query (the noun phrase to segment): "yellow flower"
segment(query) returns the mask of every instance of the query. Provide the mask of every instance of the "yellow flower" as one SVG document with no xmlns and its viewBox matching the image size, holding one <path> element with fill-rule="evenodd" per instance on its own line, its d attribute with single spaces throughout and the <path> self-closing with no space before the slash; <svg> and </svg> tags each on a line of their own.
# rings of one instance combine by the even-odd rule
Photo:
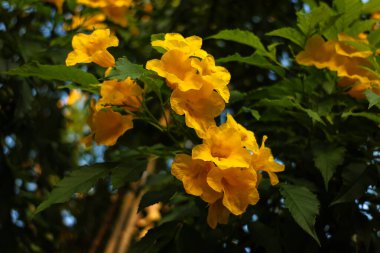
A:
<svg viewBox="0 0 380 253">
<path fill-rule="evenodd" d="M 216 228 L 217 224 L 227 224 L 228 222 L 229 217 L 230 213 L 228 209 L 224 206 L 221 199 L 218 200 L 210 205 L 208 211 L 207 222 L 210 227 L 214 229 Z"/>
<path fill-rule="evenodd" d="M 92 133 L 89 138 L 94 139 L 98 144 L 110 146 L 115 144 L 118 138 L 125 133 L 129 129 L 133 128 L 133 119 L 132 115 L 122 115 L 109 109 L 103 109 L 99 111 L 96 111 L 92 102 L 92 112 L 90 117 L 88 123 L 92 131 Z M 88 144 L 88 137 L 87 142 Z"/>
<path fill-rule="evenodd" d="M 337 71 L 338 67 L 344 64 L 346 57 L 337 55 L 335 48 L 335 42 L 331 41 L 326 41 L 319 35 L 315 35 L 307 40 L 304 51 L 300 52 L 296 57 L 297 63 L 308 66 L 315 66 L 318 68 L 329 68 L 330 70 Z"/>
<path fill-rule="evenodd" d="M 192 36 L 185 38 L 180 34 L 176 33 L 166 33 L 165 36 L 164 40 L 158 40 L 152 41 L 152 46 L 158 47 L 162 47 L 168 51 L 173 50 L 178 50 L 182 52 L 188 56 L 193 56 L 198 57 L 202 59 L 206 57 L 207 56 L 207 52 L 201 49 L 202 45 L 202 38 L 201 38 L 197 36 Z"/>
<path fill-rule="evenodd" d="M 380 20 L 380 11 L 375 11 L 377 12 L 372 13 L 371 18 L 372 19 Z"/>
<path fill-rule="evenodd" d="M 233 129 L 240 134 L 241 140 L 243 145 L 248 149 L 254 152 L 258 151 L 259 149 L 255 136 L 253 132 L 248 130 L 245 128 L 240 124 L 238 124 L 230 114 L 227 114 L 227 119 L 226 124 L 228 127 Z"/>
<path fill-rule="evenodd" d="M 44 1 L 55 5 L 59 14 L 63 13 L 62 12 L 64 0 L 44 0 Z"/>
<path fill-rule="evenodd" d="M 77 0 L 78 5 L 79 4 L 82 4 L 92 8 L 100 8 L 104 7 L 108 5 L 108 0 Z"/>
<path fill-rule="evenodd" d="M 82 90 L 76 89 L 72 89 L 70 93 L 67 100 L 67 105 L 71 106 L 72 105 L 76 103 L 78 101 L 83 97 L 83 95 L 81 91 Z"/>
<path fill-rule="evenodd" d="M 122 108 L 128 111 L 137 111 L 141 105 L 142 97 L 142 90 L 138 84 L 130 78 L 128 78 L 123 81 L 112 80 L 104 81 L 101 85 L 101 89 L 100 93 L 102 97 L 98 102 L 96 106 L 100 107 L 109 106 L 107 107 L 117 106 Z"/>
<path fill-rule="evenodd" d="M 272 185 L 276 185 L 279 181 L 277 176 L 275 173 L 284 171 L 285 167 L 285 166 L 275 161 L 270 149 L 266 147 L 265 146 L 265 142 L 267 138 L 268 137 L 264 136 L 262 141 L 262 145 L 258 151 L 253 153 L 251 160 L 251 165 L 254 170 L 259 171 L 264 171 L 268 173 L 270 180 L 270 181 Z"/>
<path fill-rule="evenodd" d="M 78 28 L 82 28 L 88 30 L 104 29 L 108 26 L 107 25 L 101 22 L 104 22 L 106 18 L 104 14 L 98 13 L 99 14 L 92 15 L 88 15 L 84 16 L 76 15 L 72 17 L 71 25 L 64 24 L 64 29 L 66 30 L 74 30 Z"/>
<path fill-rule="evenodd" d="M 205 134 L 202 144 L 195 146 L 192 151 L 192 155 L 193 159 L 198 159 L 206 161 L 211 161 L 215 163 L 219 168 L 223 169 L 227 169 L 232 167 L 247 168 L 249 167 L 250 155 L 247 149 L 244 148 L 244 144 L 242 143 L 240 134 L 234 128 L 230 128 L 226 123 L 218 127 L 210 127 Z"/>
<path fill-rule="evenodd" d="M 380 80 L 374 80 L 362 82 L 360 80 L 354 79 L 348 77 L 344 77 L 338 81 L 338 86 L 345 87 L 349 87 L 349 89 L 347 93 L 351 96 L 357 99 L 363 99 L 366 97 L 364 93 L 364 91 L 368 89 L 379 95 L 380 95 Z"/>
<path fill-rule="evenodd" d="M 367 46 L 369 44 L 367 39 L 357 39 L 347 35 L 341 33 L 339 34 L 338 35 L 338 43 L 336 43 L 335 47 L 336 53 L 343 56 L 352 57 L 367 58 L 373 54 L 371 50 L 364 50 L 360 51 L 356 48 L 353 46 L 346 43 L 344 42 L 354 42 L 358 44 L 358 45 L 363 44 L 363 46 Z"/>
<path fill-rule="evenodd" d="M 78 3 L 81 4 L 88 6 L 92 8 L 100 8 L 109 19 L 115 23 L 120 25 L 124 27 L 126 27 L 128 23 L 127 17 L 126 16 L 129 9 L 133 4 L 133 0 L 78 0 Z"/>
<path fill-rule="evenodd" d="M 92 34 L 88 35 L 82 33 L 78 34 L 73 37 L 72 44 L 74 51 L 69 53 L 66 59 L 66 66 L 72 66 L 78 63 L 88 63 L 93 62 L 101 66 L 106 68 L 111 67 L 115 64 L 115 59 L 107 50 L 108 47 L 117 47 L 119 42 L 116 36 L 110 34 L 110 29 L 100 29 L 92 32 Z"/>
<path fill-rule="evenodd" d="M 173 89 L 177 88 L 182 91 L 195 90 L 199 90 L 202 86 L 202 82 L 200 76 L 196 74 L 196 69 L 192 67 L 191 63 L 191 59 L 185 54 L 181 51 L 177 50 L 170 50 L 164 54 L 160 60 L 155 59 L 148 61 L 146 65 L 146 69 L 155 71 L 160 76 L 165 78 L 169 86 Z"/>
<path fill-rule="evenodd" d="M 215 191 L 207 185 L 207 175 L 210 170 L 216 166 L 213 163 L 200 160 L 193 160 L 190 155 L 180 154 L 176 155 L 175 159 L 172 165 L 172 174 L 178 179 L 183 182 L 184 187 L 187 193 L 192 195 L 199 196 L 205 201 L 209 203 L 213 203 L 223 195 Z"/>
<path fill-rule="evenodd" d="M 102 8 L 110 6 L 119 7 L 129 7 L 133 5 L 133 0 L 77 0 L 78 5 L 79 4 L 82 4 L 92 8 Z"/>
<path fill-rule="evenodd" d="M 128 7 L 122 6 L 121 7 L 115 6 L 108 6 L 103 8 L 102 9 L 102 10 L 107 17 L 114 23 L 119 25 L 123 27 L 127 27 L 128 23 L 128 21 L 127 14 L 129 10 L 129 5 Z"/>
<path fill-rule="evenodd" d="M 191 59 L 191 64 L 197 71 L 197 72 L 201 77 L 203 81 L 209 83 L 221 96 L 226 103 L 229 101 L 230 94 L 229 90 L 227 86 L 230 82 L 231 76 L 227 69 L 223 67 L 219 66 L 215 66 L 215 62 L 214 58 L 210 55 L 201 60 L 194 58 Z"/>
<path fill-rule="evenodd" d="M 214 167 L 210 171 L 207 176 L 207 182 L 210 187 L 215 191 L 224 193 L 222 203 L 229 211 L 235 215 L 239 215 L 245 212 L 248 205 L 253 205 L 257 203 L 259 199 L 259 194 L 256 187 L 257 183 L 257 177 L 255 171 L 247 168 L 230 168 L 222 170 L 218 168 Z"/>
<path fill-rule="evenodd" d="M 197 132 L 198 136 L 203 137 L 208 128 L 215 125 L 214 118 L 218 116 L 223 111 L 225 104 L 223 100 L 220 95 L 216 92 L 212 90 L 212 87 L 205 85 L 199 90 L 190 90 L 186 92 L 183 92 L 178 89 L 174 90 L 170 98 L 170 103 L 172 108 L 177 114 L 181 115 L 185 115 L 185 122 L 188 127 L 193 128 Z"/>
</svg>

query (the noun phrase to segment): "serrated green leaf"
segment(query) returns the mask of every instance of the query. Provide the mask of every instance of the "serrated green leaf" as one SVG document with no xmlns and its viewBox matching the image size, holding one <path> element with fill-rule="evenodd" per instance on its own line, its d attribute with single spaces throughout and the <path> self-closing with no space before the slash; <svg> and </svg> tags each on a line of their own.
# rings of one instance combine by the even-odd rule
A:
<svg viewBox="0 0 380 253">
<path fill-rule="evenodd" d="M 264 57 L 263 56 L 256 53 L 255 53 L 250 56 L 244 57 L 237 53 L 233 55 L 217 59 L 217 63 L 236 62 L 245 63 L 251 65 L 266 69 L 271 70 L 277 73 L 278 75 L 283 76 L 285 75 L 285 70 L 281 67 L 277 66 L 273 64 Z"/>
<path fill-rule="evenodd" d="M 151 75 L 155 73 L 148 70 L 147 70 L 141 65 L 130 62 L 126 57 L 122 57 L 117 60 L 115 65 L 108 76 L 109 79 L 125 80 L 129 77 L 133 79 L 138 79 L 144 76 Z"/>
<path fill-rule="evenodd" d="M 68 81 L 73 82 L 77 84 L 82 85 L 85 87 L 89 85 L 99 83 L 95 76 L 89 73 L 83 71 L 79 69 L 62 65 L 43 65 L 36 62 L 32 62 L 15 69 L 13 69 L 2 73 L 9 75 L 13 75 L 23 77 L 37 77 L 42 79 L 51 80 Z"/>
<path fill-rule="evenodd" d="M 263 52 L 267 52 L 266 48 L 264 46 L 256 35 L 251 32 L 238 29 L 235 29 L 231 30 L 223 30 L 218 33 L 207 38 L 205 39 L 219 39 L 236 42 L 242 44 L 249 46 L 258 50 L 259 51 Z"/>
<path fill-rule="evenodd" d="M 319 7 L 313 8 L 311 12 L 309 13 L 302 11 L 297 12 L 297 21 L 298 19 L 297 25 L 298 27 L 303 33 L 307 37 L 308 37 L 314 33 L 318 25 L 323 31 L 323 28 L 327 26 L 327 25 L 336 14 L 328 5 L 322 2 L 321 2 Z"/>
<path fill-rule="evenodd" d="M 370 90 L 366 90 L 364 93 L 366 96 L 368 100 L 369 104 L 368 110 L 369 109 L 374 106 L 377 105 L 379 105 L 380 101 L 380 96 Z"/>
<path fill-rule="evenodd" d="M 39 213 L 53 204 L 62 203 L 68 200 L 72 197 L 74 193 L 87 193 L 94 184 L 100 179 L 105 177 L 109 174 L 111 165 L 112 164 L 105 163 L 101 164 L 97 164 L 89 166 L 84 166 L 72 171 L 72 172 L 63 178 L 56 186 L 48 196 L 46 200 L 41 203 L 36 209 L 35 214 Z"/>
<path fill-rule="evenodd" d="M 316 217 L 319 212 L 319 202 L 317 198 L 308 188 L 301 186 L 292 185 L 280 184 L 280 192 L 283 197 L 285 201 L 285 205 L 298 225 L 306 232 L 315 239 L 315 240 L 320 246 L 320 242 L 315 231 L 314 225 Z"/>
<path fill-rule="evenodd" d="M 117 188 L 121 187 L 127 183 L 133 182 L 138 180 L 140 179 L 143 172 L 145 171 L 146 167 L 146 160 L 138 161 L 130 159 L 129 159 L 128 163 L 123 163 L 111 169 L 111 176 L 112 184 L 114 188 Z"/>
<path fill-rule="evenodd" d="M 305 43 L 305 34 L 304 36 L 301 32 L 294 28 L 288 27 L 284 27 L 270 32 L 265 35 L 270 36 L 274 36 L 281 37 L 287 39 L 291 41 L 302 48 L 304 47 Z"/>
<path fill-rule="evenodd" d="M 345 149 L 342 147 L 337 147 L 330 145 L 322 145 L 315 148 L 314 147 L 313 153 L 315 166 L 319 169 L 323 177 L 326 190 L 328 187 L 328 183 L 332 177 L 335 172 L 337 166 L 341 165 L 344 159 Z"/>
<path fill-rule="evenodd" d="M 339 14 L 341 14 L 335 25 L 336 25 L 339 31 L 349 30 L 350 28 L 349 27 L 354 21 L 359 19 L 360 17 L 361 12 L 362 4 L 360 0 L 333 0 L 333 4 Z"/>
</svg>

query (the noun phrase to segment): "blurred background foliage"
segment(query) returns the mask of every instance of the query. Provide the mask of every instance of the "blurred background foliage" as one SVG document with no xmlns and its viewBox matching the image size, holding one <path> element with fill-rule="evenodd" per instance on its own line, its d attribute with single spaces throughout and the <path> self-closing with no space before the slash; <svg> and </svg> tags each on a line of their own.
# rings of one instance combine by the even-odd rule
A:
<svg viewBox="0 0 380 253">
<path fill-rule="evenodd" d="M 0 80 L 0 252 L 105 252 L 123 205 L 123 196 L 134 188 L 128 184 L 115 190 L 108 179 L 100 180 L 85 197 L 77 193 L 66 203 L 55 205 L 34 217 L 32 213 L 62 177 L 79 165 L 125 160 L 130 156 L 160 154 L 156 165 L 157 173 L 148 178 L 147 185 L 151 196 L 142 199 L 141 209 L 160 199 L 163 203 L 158 212 L 163 217 L 152 221 L 162 225 L 132 248 L 131 252 L 290 252 L 380 252 L 379 143 L 379 130 L 373 117 L 341 117 L 342 112 L 365 111 L 368 107 L 368 101 L 358 101 L 340 92 L 335 86 L 337 77 L 329 72 L 310 68 L 302 72 L 292 58 L 302 49 L 282 39 L 265 36 L 270 31 L 287 26 L 296 26 L 296 11 L 307 11 L 319 1 L 279 0 L 155 0 L 138 2 L 128 17 L 128 25 L 125 29 L 108 21 L 107 25 L 114 29 L 121 42 L 119 47 L 110 49 L 115 58 L 126 56 L 133 62 L 141 64 L 159 55 L 150 46 L 150 36 L 157 33 L 178 32 L 186 36 L 197 35 L 205 38 L 222 30 L 238 28 L 254 32 L 266 46 L 275 41 L 281 43 L 277 48 L 277 59 L 287 70 L 284 78 L 274 72 L 241 63 L 225 63 L 232 76 L 230 87 L 233 95 L 227 109 L 242 123 L 257 134 L 259 141 L 264 134 L 269 136 L 268 144 L 277 158 L 286 164 L 286 172 L 281 174 L 280 181 L 304 186 L 319 197 L 320 209 L 315 226 L 321 247 L 296 224 L 286 208 L 278 188 L 271 188 L 266 181 L 260 186 L 261 200 L 241 217 L 230 217 L 230 224 L 211 231 L 206 225 L 206 203 L 185 194 L 180 183 L 173 179 L 169 172 L 173 142 L 168 136 L 141 122 L 135 122 L 135 131 L 128 131 L 114 147 L 93 146 L 89 148 L 79 143 L 81 138 L 90 131 L 86 125 L 89 94 L 84 91 L 76 100 L 64 82 L 43 80 L 35 77 L 24 78 L 2 74 Z M 57 12 L 55 5 L 48 1 L 28 0 L 0 1 L 0 71 L 3 72 L 37 60 L 40 64 L 63 65 L 71 46 L 71 38 L 77 31 L 64 31 L 63 26 L 78 8 L 74 0 L 64 1 L 62 13 Z M 252 48 L 230 42 L 217 40 L 204 40 L 204 48 L 218 59 L 238 52 L 245 57 L 252 54 Z M 336 172 L 329 182 L 327 190 L 320 172 L 315 165 L 315 154 L 322 154 L 320 159 L 336 165 Z M 102 77 L 104 71 L 92 63 L 81 68 Z M 293 97 L 298 104 L 289 105 L 282 97 Z M 315 122 L 311 109 L 323 118 L 322 122 Z M 193 143 L 197 141 L 192 130 L 187 130 Z M 370 111 L 375 116 L 379 109 L 374 106 Z M 151 101 L 152 112 L 159 115 Z M 335 205 L 330 204 L 337 199 L 341 202 Z M 152 212 L 145 209 L 142 215 Z M 331 6 L 331 1 L 323 1 Z"/>
</svg>

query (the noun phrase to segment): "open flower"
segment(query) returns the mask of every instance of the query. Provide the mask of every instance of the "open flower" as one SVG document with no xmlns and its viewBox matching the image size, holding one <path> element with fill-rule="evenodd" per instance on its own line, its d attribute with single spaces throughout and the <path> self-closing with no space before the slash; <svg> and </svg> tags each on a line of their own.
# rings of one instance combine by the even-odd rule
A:
<svg viewBox="0 0 380 253">
<path fill-rule="evenodd" d="M 220 66 L 216 66 L 214 58 L 210 54 L 208 56 L 201 60 L 194 58 L 191 59 L 191 64 L 197 71 L 200 76 L 203 83 L 206 82 L 211 85 L 214 90 L 217 91 L 226 103 L 229 101 L 230 94 L 229 90 L 227 86 L 230 82 L 231 76 L 226 68 Z"/>
<path fill-rule="evenodd" d="M 251 151 L 255 152 L 259 150 L 259 149 L 255 136 L 253 132 L 248 130 L 241 125 L 242 124 L 237 123 L 233 117 L 229 114 L 227 114 L 227 120 L 225 124 L 230 128 L 235 129 L 236 132 L 240 135 L 242 143 L 245 147 Z"/>
<path fill-rule="evenodd" d="M 172 174 L 178 179 L 183 182 L 184 187 L 187 193 L 192 195 L 199 196 L 205 201 L 209 203 L 213 203 L 222 196 L 222 194 L 213 190 L 207 183 L 207 175 L 210 170 L 216 166 L 213 163 L 200 160 L 193 160 L 190 155 L 180 154 L 176 155 L 175 159 L 172 165 Z"/>
<path fill-rule="evenodd" d="M 122 108 L 128 111 L 137 111 L 141 105 L 142 97 L 142 90 L 140 86 L 136 82 L 130 78 L 128 78 L 122 81 L 112 80 L 104 81 L 101 85 L 101 92 L 100 90 L 101 98 L 96 105 L 99 107 L 107 107 L 117 106 Z"/>
<path fill-rule="evenodd" d="M 338 41 L 326 41 L 319 35 L 312 36 L 306 43 L 305 50 L 299 53 L 296 57 L 296 61 L 300 64 L 308 66 L 314 66 L 318 68 L 327 68 L 332 71 L 336 71 L 338 76 L 344 79 L 340 82 L 340 86 L 349 86 L 352 88 L 348 93 L 352 96 L 358 98 L 363 98 L 365 94 L 359 94 L 374 84 L 376 87 L 379 82 L 378 77 L 366 68 L 371 68 L 371 64 L 367 57 L 371 56 L 372 52 L 368 49 L 366 40 L 353 38 L 343 34 L 338 34 Z M 364 50 L 358 50 L 357 47 L 360 47 Z"/>
<path fill-rule="evenodd" d="M 185 38 L 180 34 L 176 33 L 166 33 L 165 36 L 164 40 L 158 40 L 152 41 L 152 46 L 159 47 L 166 49 L 167 51 L 174 50 L 178 50 L 182 52 L 189 57 L 190 56 L 198 57 L 202 59 L 206 57 L 207 56 L 207 52 L 201 49 L 202 43 L 202 38 L 201 38 L 197 36 L 192 36 Z"/>
<path fill-rule="evenodd" d="M 148 61 L 146 65 L 146 69 L 155 71 L 158 75 L 165 78 L 169 86 L 173 89 L 177 88 L 182 91 L 194 90 L 198 90 L 202 87 L 202 83 L 200 77 L 196 74 L 196 69 L 192 67 L 190 58 L 186 54 L 181 51 L 177 50 L 170 50 L 164 54 L 160 60 L 155 59 Z"/>
<path fill-rule="evenodd" d="M 90 127 L 92 132 L 90 136 L 86 137 L 84 142 L 88 145 L 93 138 L 97 143 L 97 144 L 110 146 L 114 145 L 119 137 L 125 133 L 129 129 L 133 128 L 133 119 L 132 115 L 122 115 L 109 109 L 104 108 L 98 111 L 95 108 L 95 104 L 96 103 L 92 102 L 91 109 L 92 109 L 91 114 L 88 120 L 88 123 Z"/>
<path fill-rule="evenodd" d="M 215 191 L 223 193 L 222 203 L 229 211 L 235 215 L 239 215 L 245 212 L 248 205 L 253 205 L 257 203 L 259 199 L 259 194 L 256 187 L 257 183 L 257 177 L 255 171 L 247 168 L 230 168 L 222 170 L 216 167 L 211 169 L 207 176 L 207 182 L 210 187 Z"/>
<path fill-rule="evenodd" d="M 88 63 L 93 62 L 101 66 L 106 68 L 114 66 L 115 62 L 114 58 L 107 50 L 108 47 L 117 47 L 119 42 L 116 36 L 110 34 L 110 29 L 100 29 L 94 31 L 89 35 L 81 33 L 74 36 L 72 41 L 73 51 L 69 53 L 66 59 L 66 66 L 72 66 L 78 63 Z"/>
<path fill-rule="evenodd" d="M 211 87 L 206 85 L 199 90 L 190 90 L 186 92 L 183 92 L 178 89 L 174 90 L 170 98 L 170 103 L 172 108 L 177 114 L 181 115 L 185 115 L 185 121 L 187 126 L 194 129 L 198 135 L 198 136 L 203 137 L 208 128 L 215 126 L 214 118 L 218 116 L 223 111 L 225 104 L 222 98 L 217 92 L 213 91 Z"/>
<path fill-rule="evenodd" d="M 123 27 L 126 27 L 128 23 L 127 14 L 129 10 L 129 9 L 133 4 L 133 0 L 78 0 L 78 4 L 82 4 L 92 8 L 100 8 L 103 12 L 110 20 L 116 24 L 118 24 Z"/>
<path fill-rule="evenodd" d="M 234 167 L 245 168 L 249 168 L 250 154 L 247 149 L 244 148 L 244 144 L 242 143 L 240 134 L 233 128 L 230 128 L 228 125 L 224 124 L 218 127 L 212 127 L 208 129 L 203 138 L 203 144 L 198 145 L 194 147 L 192 151 L 192 155 L 193 159 L 200 159 L 206 161 L 211 161 L 215 163 L 220 169 L 226 169 Z"/>
<path fill-rule="evenodd" d="M 99 14 L 91 15 L 86 15 L 82 16 L 78 15 L 74 15 L 72 18 L 71 24 L 69 25 L 65 24 L 64 27 L 65 30 L 74 30 L 78 28 L 81 28 L 87 30 L 105 29 L 108 26 L 102 22 L 104 22 L 106 18 L 104 14 L 98 13 Z"/>
<path fill-rule="evenodd" d="M 338 43 L 336 43 L 335 48 L 337 54 L 350 57 L 367 58 L 373 54 L 368 45 L 369 44 L 367 39 L 361 39 L 352 37 L 344 34 L 345 33 L 342 33 L 338 34 Z M 357 49 L 360 47 L 362 50 Z"/>
<path fill-rule="evenodd" d="M 264 171 L 268 173 L 270 180 L 271 184 L 274 185 L 278 184 L 279 181 L 277 176 L 275 173 L 284 171 L 285 167 L 285 166 L 275 161 L 271 151 L 268 147 L 265 147 L 265 142 L 267 138 L 265 135 L 262 140 L 262 144 L 260 148 L 257 152 L 254 152 L 251 158 L 251 165 L 254 170 L 259 171 Z"/>
</svg>

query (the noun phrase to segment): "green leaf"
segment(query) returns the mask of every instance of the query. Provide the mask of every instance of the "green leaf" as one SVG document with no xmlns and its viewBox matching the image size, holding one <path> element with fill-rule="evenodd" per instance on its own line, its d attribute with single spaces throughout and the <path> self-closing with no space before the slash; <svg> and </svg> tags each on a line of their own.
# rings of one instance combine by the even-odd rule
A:
<svg viewBox="0 0 380 253">
<path fill-rule="evenodd" d="M 122 57 L 117 60 L 115 66 L 111 71 L 108 77 L 110 79 L 124 80 L 128 78 L 129 77 L 133 79 L 138 79 L 142 77 L 142 76 L 151 75 L 155 73 L 145 69 L 142 65 L 131 63 L 126 57 Z"/>
<path fill-rule="evenodd" d="M 371 31 L 373 27 L 373 25 L 377 23 L 379 21 L 375 20 L 356 20 L 351 27 L 346 31 L 348 35 L 350 35 L 356 37 L 361 33 L 369 31 Z"/>
<path fill-rule="evenodd" d="M 317 198 L 308 188 L 301 186 L 290 185 L 284 184 L 280 184 L 280 192 L 283 197 L 285 201 L 285 205 L 289 210 L 292 216 L 298 225 L 306 232 L 315 239 L 315 240 L 320 246 L 320 242 L 315 231 L 314 225 L 316 217 L 319 212 L 319 202 Z"/>
<path fill-rule="evenodd" d="M 341 117 L 343 118 L 343 119 L 351 116 L 354 117 L 361 117 L 368 118 L 366 119 L 376 122 L 374 123 L 380 124 L 380 116 L 376 115 L 378 114 L 367 112 L 344 112 Z"/>
<path fill-rule="evenodd" d="M 380 0 L 371 0 L 369 1 L 362 6 L 361 11 L 362 13 L 367 14 L 372 13 L 376 11 L 379 11 L 380 9 Z"/>
<path fill-rule="evenodd" d="M 360 197 L 364 194 L 370 184 L 376 184 L 376 180 L 378 177 L 377 173 L 376 168 L 372 167 L 367 167 L 361 164 L 351 164 L 347 167 L 346 167 L 342 173 L 342 176 L 344 185 L 342 190 L 338 197 L 330 204 L 330 206 L 335 205 L 341 203 L 351 202 Z"/>
<path fill-rule="evenodd" d="M 364 92 L 368 100 L 369 104 L 368 110 L 369 109 L 374 106 L 377 105 L 379 105 L 380 101 L 380 96 L 370 90 L 367 90 Z"/>
<path fill-rule="evenodd" d="M 371 31 L 368 36 L 368 40 L 370 44 L 376 47 L 377 47 L 379 43 L 380 45 L 380 29 L 376 29 L 378 30 Z"/>
<path fill-rule="evenodd" d="M 336 24 L 339 31 L 349 30 L 350 28 L 349 27 L 354 21 L 359 19 L 360 17 L 361 12 L 362 4 L 360 0 L 334 0 L 333 3 L 334 6 L 338 12 L 341 15 L 337 21 Z"/>
<path fill-rule="evenodd" d="M 245 112 L 249 112 L 256 120 L 260 120 L 261 116 L 259 112 L 258 111 L 245 106 L 244 106 L 238 111 L 241 112 L 239 111 Z"/>
<path fill-rule="evenodd" d="M 315 165 L 320 171 L 323 177 L 325 185 L 326 191 L 328 187 L 328 183 L 332 177 L 335 171 L 337 166 L 341 165 L 344 159 L 345 149 L 342 147 L 337 147 L 330 145 L 318 145 L 313 151 L 314 161 Z"/>
<path fill-rule="evenodd" d="M 258 50 L 259 51 L 263 52 L 267 52 L 267 51 L 264 46 L 256 35 L 248 31 L 243 31 L 239 29 L 235 29 L 233 30 L 223 30 L 218 33 L 207 38 L 205 39 L 219 39 L 236 42 L 242 44 L 247 45 Z"/>
<path fill-rule="evenodd" d="M 72 171 L 69 175 L 65 176 L 56 186 L 48 196 L 46 200 L 41 203 L 36 209 L 35 214 L 39 213 L 53 204 L 62 203 L 68 200 L 72 197 L 74 193 L 87 193 L 94 184 L 100 179 L 106 177 L 109 173 L 110 164 L 102 163 L 104 164 L 97 164 L 89 166 L 84 166 Z"/>
<path fill-rule="evenodd" d="M 261 100 L 257 103 L 256 104 L 257 106 L 280 107 L 281 109 L 288 108 L 295 108 L 305 113 L 311 118 L 313 122 L 318 122 L 324 125 L 325 125 L 325 123 L 317 112 L 312 110 L 313 109 L 305 108 L 291 97 L 283 97 L 280 99 L 268 99 L 266 98 Z"/>
<path fill-rule="evenodd" d="M 127 183 L 133 182 L 138 180 L 140 179 L 143 172 L 145 171 L 146 167 L 146 160 L 138 161 L 130 159 L 129 159 L 128 163 L 123 163 L 119 165 L 118 165 L 111 170 L 112 175 L 111 176 L 112 184 L 114 188 L 118 188 L 123 186 Z"/>
<path fill-rule="evenodd" d="M 265 35 L 270 36 L 274 36 L 281 37 L 287 39 L 291 41 L 302 48 L 304 47 L 305 43 L 305 37 L 301 32 L 294 28 L 288 27 L 284 27 L 270 32 Z"/>
<path fill-rule="evenodd" d="M 148 93 L 152 91 L 156 93 L 159 97 L 161 93 L 161 87 L 163 86 L 164 82 L 160 77 L 156 76 L 147 76 L 143 75 L 145 76 L 140 77 L 140 80 L 144 82 L 145 86 L 144 87 L 146 93 Z"/>
<path fill-rule="evenodd" d="M 160 33 L 156 34 L 152 34 L 151 37 L 151 42 L 158 40 L 164 40 L 165 38 L 165 33 Z"/>
<path fill-rule="evenodd" d="M 163 33 L 157 33 L 159 34 L 155 34 L 151 35 L 151 42 L 158 40 L 164 40 L 165 38 L 165 34 Z M 157 52 L 162 53 L 162 54 L 166 52 L 165 48 L 152 46 Z"/>
<path fill-rule="evenodd" d="M 298 19 L 297 25 L 300 30 L 308 37 L 314 33 L 317 27 L 318 26 L 322 28 L 326 26 L 336 14 L 328 5 L 322 2 L 321 1 L 320 6 L 316 7 L 318 8 L 313 8 L 311 12 L 310 13 L 306 13 L 302 11 L 297 12 L 297 21 Z"/>
<path fill-rule="evenodd" d="M 128 252 L 131 253 L 157 253 L 171 241 L 173 240 L 177 232 L 179 225 L 175 222 L 169 222 L 162 225 L 149 230 L 148 232 L 141 240 L 134 244 Z"/>
<path fill-rule="evenodd" d="M 18 76 L 23 77 L 37 77 L 42 79 L 51 80 L 68 81 L 76 83 L 85 87 L 89 85 L 99 83 L 95 76 L 89 73 L 83 71 L 79 69 L 62 65 L 43 65 L 36 62 L 31 62 L 20 67 L 3 73 L 5 74 Z"/>
<path fill-rule="evenodd" d="M 285 70 L 281 67 L 277 66 L 273 64 L 264 57 L 256 53 L 255 53 L 250 56 L 244 57 L 237 53 L 234 53 L 236 54 L 232 55 L 222 58 L 217 59 L 217 63 L 235 62 L 245 63 L 251 65 L 266 69 L 271 70 L 283 77 L 285 74 Z"/>
</svg>

